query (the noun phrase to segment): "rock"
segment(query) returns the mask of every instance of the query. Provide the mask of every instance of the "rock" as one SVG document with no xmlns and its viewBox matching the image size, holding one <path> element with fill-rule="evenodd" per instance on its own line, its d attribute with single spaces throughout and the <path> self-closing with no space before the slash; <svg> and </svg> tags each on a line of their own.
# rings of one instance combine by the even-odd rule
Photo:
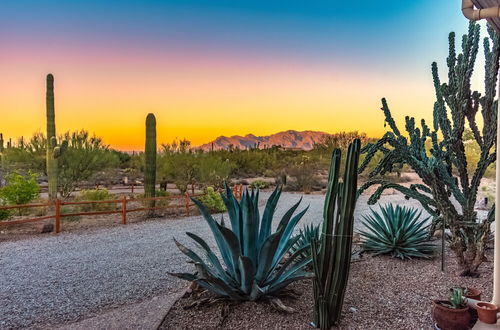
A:
<svg viewBox="0 0 500 330">
<path fill-rule="evenodd" d="M 353 313 L 357 313 L 359 310 L 358 309 L 354 307 L 350 307 L 349 310 L 349 311 Z"/>
<path fill-rule="evenodd" d="M 36 227 L 38 232 L 41 233 L 49 233 L 54 231 L 54 225 L 51 223 L 46 223 L 44 224 L 38 224 Z"/>
</svg>

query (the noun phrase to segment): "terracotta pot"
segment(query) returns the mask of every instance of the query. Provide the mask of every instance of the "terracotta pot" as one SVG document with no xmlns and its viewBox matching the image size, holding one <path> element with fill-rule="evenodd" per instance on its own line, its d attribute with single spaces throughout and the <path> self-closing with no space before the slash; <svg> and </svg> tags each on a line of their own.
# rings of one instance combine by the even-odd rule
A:
<svg viewBox="0 0 500 330">
<path fill-rule="evenodd" d="M 432 312 L 432 316 L 438 327 L 442 330 L 468 330 L 470 327 L 471 317 L 468 306 L 464 308 L 460 309 L 454 309 L 443 306 L 441 303 L 449 301 L 441 300 L 433 300 Z"/>
<path fill-rule="evenodd" d="M 477 309 L 478 316 L 480 321 L 487 324 L 495 324 L 497 321 L 498 306 L 494 304 L 485 302 L 480 302 L 478 303 L 477 304 Z"/>
<path fill-rule="evenodd" d="M 467 288 L 467 293 L 463 295 L 467 298 L 481 301 L 481 293 L 478 289 L 472 288 Z"/>
</svg>

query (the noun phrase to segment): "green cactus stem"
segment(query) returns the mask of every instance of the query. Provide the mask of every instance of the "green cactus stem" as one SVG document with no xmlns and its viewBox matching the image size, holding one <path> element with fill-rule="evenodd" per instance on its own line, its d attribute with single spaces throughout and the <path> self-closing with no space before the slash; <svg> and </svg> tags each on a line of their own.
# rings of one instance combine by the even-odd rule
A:
<svg viewBox="0 0 500 330">
<path fill-rule="evenodd" d="M 48 180 L 48 190 L 49 200 L 53 200 L 57 198 L 58 184 L 58 158 L 62 155 L 69 142 L 65 141 L 60 145 L 57 144 L 55 122 L 54 90 L 54 78 L 52 74 L 48 74 L 46 78 L 46 107 L 47 129 L 47 140 L 46 163 L 46 168 Z"/>
<path fill-rule="evenodd" d="M 456 54 L 455 33 L 449 34 L 449 55 L 447 59 L 447 82 L 442 82 L 436 62 L 432 64 L 432 74 L 436 98 L 433 111 L 433 121 L 431 126 L 422 119 L 419 126 L 414 117 L 406 116 L 404 134 L 393 118 L 387 100 L 382 98 L 382 110 L 390 130 L 377 142 L 367 144 L 362 151 L 366 156 L 358 171 L 363 172 L 376 154 L 382 155 L 380 162 L 369 174 L 370 178 L 360 189 L 359 193 L 374 185 L 378 187 L 369 199 L 369 204 L 376 204 L 385 189 L 395 189 L 406 197 L 419 201 L 422 206 L 433 218 L 431 233 L 437 228 L 448 227 L 451 233 L 450 248 L 454 251 L 461 269 L 461 276 L 476 276 L 479 265 L 485 260 L 484 253 L 490 234 L 490 226 L 494 219 L 494 206 L 483 221 L 478 217 L 475 207 L 477 201 L 479 185 L 487 170 L 496 161 L 497 114 L 498 100 L 495 100 L 500 56 L 500 40 L 496 33 L 489 27 L 489 38 L 483 38 L 485 64 L 483 94 L 473 89 L 471 83 L 477 55 L 480 48 L 480 26 L 475 23 L 470 23 L 468 34 L 462 37 L 461 53 Z M 386 180 L 383 176 L 402 164 L 410 166 L 421 179 L 423 183 L 406 186 Z M 480 149 L 477 153 L 477 160 L 467 159 L 466 146 L 470 143 L 476 144 Z M 466 132 L 471 132 L 470 142 L 466 142 Z"/>
<path fill-rule="evenodd" d="M 343 180 L 339 180 L 340 175 L 341 155 L 340 149 L 334 150 L 330 167 L 327 190 L 324 207 L 324 218 L 319 245 L 314 239 L 311 247 L 315 277 L 313 281 L 314 299 L 314 325 L 323 330 L 329 329 L 339 321 L 348 280 L 351 258 L 352 241 L 354 218 L 354 212 L 357 194 L 357 171 L 361 144 L 359 139 L 356 139 L 349 145 Z"/>
<path fill-rule="evenodd" d="M 144 181 L 145 197 L 155 197 L 156 169 L 157 148 L 156 145 L 156 120 L 154 114 L 149 113 L 146 118 L 146 130 L 145 153 L 145 164 Z M 152 206 L 153 208 L 155 204 L 153 199 L 149 204 L 151 208 Z M 151 215 L 154 212 L 150 212 Z"/>
</svg>

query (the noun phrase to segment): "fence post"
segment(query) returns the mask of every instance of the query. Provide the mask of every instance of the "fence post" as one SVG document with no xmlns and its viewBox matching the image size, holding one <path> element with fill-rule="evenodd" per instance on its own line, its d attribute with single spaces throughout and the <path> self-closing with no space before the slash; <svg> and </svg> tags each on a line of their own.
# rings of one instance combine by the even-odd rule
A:
<svg viewBox="0 0 500 330">
<path fill-rule="evenodd" d="M 185 199 L 186 215 L 188 216 L 190 215 L 190 211 L 189 209 L 190 201 L 189 194 L 187 191 L 185 194 Z"/>
<path fill-rule="evenodd" d="M 132 181 L 131 190 L 131 194 L 134 194 L 134 184 Z"/>
<path fill-rule="evenodd" d="M 126 224 L 126 217 L 127 209 L 126 211 L 127 200 L 126 196 L 123 196 L 122 199 L 122 207 L 121 211 L 122 217 L 122 224 Z"/>
<path fill-rule="evenodd" d="M 60 211 L 61 201 L 60 199 L 56 199 L 55 202 L 55 233 L 59 233 L 61 229 L 61 220 Z"/>
</svg>

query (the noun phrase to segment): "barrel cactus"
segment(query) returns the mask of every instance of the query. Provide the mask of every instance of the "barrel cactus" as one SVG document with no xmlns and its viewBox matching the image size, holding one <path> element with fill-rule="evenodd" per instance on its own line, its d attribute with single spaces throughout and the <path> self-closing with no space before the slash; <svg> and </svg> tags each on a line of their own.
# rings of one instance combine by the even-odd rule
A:
<svg viewBox="0 0 500 330">
<path fill-rule="evenodd" d="M 146 118 L 146 130 L 145 153 L 145 160 L 144 181 L 144 185 L 145 197 L 155 197 L 156 169 L 157 148 L 156 147 L 156 120 L 154 114 L 149 113 Z M 149 204 L 150 208 L 155 206 L 154 200 L 150 200 Z"/>
<path fill-rule="evenodd" d="M 309 278 L 314 275 L 303 269 L 311 262 L 310 258 L 295 262 L 308 246 L 294 252 L 285 261 L 285 256 L 290 252 L 292 247 L 299 240 L 297 236 L 292 237 L 293 229 L 306 212 L 306 208 L 294 216 L 294 212 L 299 208 L 300 200 L 284 214 L 275 232 L 272 234 L 272 224 L 277 204 L 281 194 L 281 188 L 277 187 L 271 195 L 266 204 L 262 217 L 260 216 L 258 206 L 259 190 L 245 191 L 240 202 L 234 197 L 231 189 L 226 185 L 223 199 L 228 211 L 231 228 L 226 227 L 223 222 L 219 223 L 214 219 L 208 210 L 200 201 L 193 199 L 210 227 L 218 247 L 221 256 L 222 262 L 203 239 L 196 234 L 188 232 L 188 236 L 193 239 L 204 254 L 205 258 L 177 241 L 175 241 L 180 251 L 187 255 L 194 263 L 197 271 L 193 274 L 189 273 L 172 273 L 172 275 L 196 283 L 217 295 L 227 297 L 234 300 L 249 300 L 254 301 L 264 297 L 272 297 L 289 284 L 300 279 Z"/>
<path fill-rule="evenodd" d="M 324 207 L 324 219 L 321 234 L 321 240 L 318 251 L 317 244 L 314 239 L 311 245 L 314 273 L 315 277 L 313 282 L 314 294 L 314 325 L 321 329 L 329 329 L 339 321 L 348 280 L 351 256 L 354 216 L 357 192 L 357 171 L 360 152 L 360 140 L 356 139 L 349 145 L 343 180 L 339 180 L 340 175 L 341 153 L 340 149 L 335 149 L 332 155 L 332 161 L 330 167 L 327 190 Z"/>
</svg>

